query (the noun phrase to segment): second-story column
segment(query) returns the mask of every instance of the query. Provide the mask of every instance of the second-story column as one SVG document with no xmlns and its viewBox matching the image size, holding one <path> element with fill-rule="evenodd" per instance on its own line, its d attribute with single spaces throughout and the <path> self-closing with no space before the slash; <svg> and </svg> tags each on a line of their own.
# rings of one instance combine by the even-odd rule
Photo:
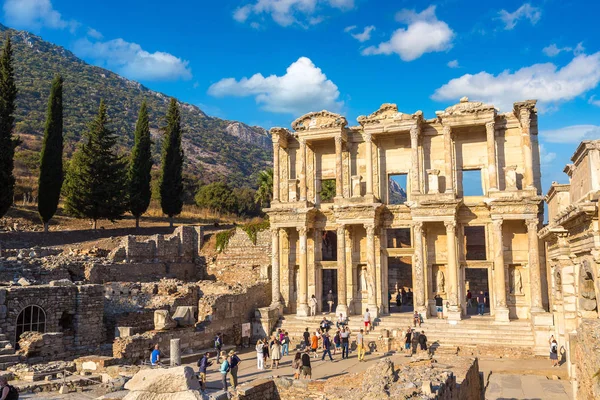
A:
<svg viewBox="0 0 600 400">
<path fill-rule="evenodd" d="M 280 263 L 279 240 L 279 228 L 271 228 L 272 240 L 272 262 L 271 266 L 272 278 L 272 306 L 280 306 Z"/>
<path fill-rule="evenodd" d="M 494 258 L 494 290 L 496 302 L 495 307 L 495 321 L 508 322 L 509 320 L 509 311 L 507 307 L 506 294 L 506 277 L 504 259 L 503 234 L 503 222 L 502 218 L 492 219 L 492 230 Z"/>
<path fill-rule="evenodd" d="M 303 226 L 297 228 L 299 235 L 299 247 L 298 251 L 299 263 L 299 275 L 298 298 L 297 316 L 309 316 L 308 295 L 308 282 L 307 259 L 307 228 Z"/>
<path fill-rule="evenodd" d="M 454 175 L 453 154 L 452 135 L 452 131 L 450 126 L 443 126 L 444 143 L 445 163 L 445 193 L 454 193 Z"/>
<path fill-rule="evenodd" d="M 419 181 L 419 170 L 418 147 L 418 139 L 420 132 L 420 126 L 421 125 L 417 124 L 410 129 L 411 147 L 411 193 L 416 194 L 420 193 Z"/>
<path fill-rule="evenodd" d="M 336 162 L 336 198 L 343 198 L 343 159 L 342 148 L 343 144 L 341 135 L 339 135 L 334 138 L 335 142 Z"/>
<path fill-rule="evenodd" d="M 425 294 L 426 290 L 425 285 L 425 270 L 423 248 L 423 222 L 417 221 L 413 224 L 414 230 L 414 249 L 412 273 L 413 299 L 415 310 L 420 312 L 424 318 L 427 316 L 427 310 L 425 302 Z"/>
<path fill-rule="evenodd" d="M 495 121 L 491 121 L 486 124 L 487 146 L 488 167 L 489 187 L 489 191 L 494 191 L 498 190 L 498 186 L 497 165 L 496 156 L 495 133 Z"/>
<path fill-rule="evenodd" d="M 528 254 L 530 285 L 531 307 L 531 313 L 540 312 L 544 312 L 542 299 L 541 284 L 541 276 L 539 260 L 539 249 L 538 228 L 539 222 L 537 218 L 527 219 L 526 221 L 528 236 L 529 253 Z"/>
<path fill-rule="evenodd" d="M 533 159 L 531 137 L 530 133 L 531 123 L 531 110 L 524 108 L 520 110 L 519 118 L 521 125 L 521 148 L 522 146 L 524 165 L 523 188 L 534 188 L 533 169 Z"/>
<path fill-rule="evenodd" d="M 336 309 L 336 315 L 342 314 L 343 316 L 347 316 L 348 311 L 347 302 L 347 289 L 346 266 L 346 253 L 345 242 L 346 230 L 345 225 L 340 225 L 337 229 L 337 269 L 338 273 L 337 276 L 337 297 L 338 303 Z"/>
<path fill-rule="evenodd" d="M 299 187 L 300 193 L 300 201 L 306 201 L 307 199 L 306 173 L 306 140 L 302 138 L 300 140 L 299 156 L 300 166 L 299 184 L 300 188 Z"/>
<path fill-rule="evenodd" d="M 448 313 L 448 318 L 454 320 L 461 319 L 461 308 L 459 307 L 458 288 L 458 268 L 456 242 L 456 221 L 445 221 L 444 223 L 446 228 L 447 246 L 447 268 L 449 284 L 449 288 L 447 288 L 448 300 L 450 307 Z"/>
<path fill-rule="evenodd" d="M 368 302 L 367 306 L 372 316 L 377 316 L 378 314 L 376 279 L 376 269 L 375 246 L 375 229 L 373 224 L 365 225 L 367 237 L 367 275 L 368 297 Z"/>
<path fill-rule="evenodd" d="M 277 141 L 273 140 L 273 151 L 274 155 L 273 162 L 273 202 L 279 202 L 280 186 L 280 158 L 279 160 L 280 153 L 280 149 L 279 138 L 277 135 Z"/>
<path fill-rule="evenodd" d="M 373 196 L 373 172 L 372 141 L 372 137 L 371 133 L 365 133 L 364 138 L 366 145 L 366 196 Z"/>
</svg>

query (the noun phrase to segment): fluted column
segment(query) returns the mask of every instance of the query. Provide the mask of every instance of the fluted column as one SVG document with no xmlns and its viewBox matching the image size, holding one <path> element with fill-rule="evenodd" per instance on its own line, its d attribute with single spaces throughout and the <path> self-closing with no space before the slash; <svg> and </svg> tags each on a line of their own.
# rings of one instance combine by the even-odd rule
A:
<svg viewBox="0 0 600 400">
<path fill-rule="evenodd" d="M 529 259 L 530 287 L 531 305 L 531 312 L 544 312 L 542 299 L 541 286 L 541 275 L 539 261 L 539 249 L 538 228 L 539 220 L 534 218 L 526 220 L 528 235 L 528 239 L 529 251 L 528 255 Z"/>
<path fill-rule="evenodd" d="M 343 197 L 343 167 L 342 169 L 343 164 L 342 155 L 343 157 L 342 150 L 342 139 L 341 135 L 335 137 L 336 166 L 336 197 L 341 198 Z"/>
<path fill-rule="evenodd" d="M 346 232 L 345 225 L 340 225 L 337 230 L 337 272 L 338 270 L 337 279 L 337 291 L 338 303 L 336 309 L 336 315 L 343 314 L 345 317 L 348 313 L 347 300 L 347 289 L 346 266 L 345 238 Z"/>
<path fill-rule="evenodd" d="M 490 191 L 494 191 L 498 190 L 498 184 L 497 167 L 496 156 L 495 133 L 495 121 L 491 121 L 486 124 L 487 144 L 488 166 L 489 188 Z"/>
<path fill-rule="evenodd" d="M 271 270 L 272 274 L 271 278 L 272 280 L 272 305 L 280 305 L 280 265 L 279 242 L 279 228 L 271 228 L 272 240 L 272 266 Z"/>
<path fill-rule="evenodd" d="M 300 168 L 299 184 L 300 188 L 300 201 L 306 201 L 307 197 L 306 176 L 306 139 L 300 139 L 300 146 L 299 150 L 300 152 L 299 156 Z"/>
<path fill-rule="evenodd" d="M 531 110 L 524 108 L 520 110 L 521 136 L 521 145 L 523 153 L 524 166 L 523 187 L 526 188 L 534 188 L 533 171 L 533 165 L 532 148 L 530 131 L 531 121 Z"/>
<path fill-rule="evenodd" d="M 494 259 L 494 290 L 496 302 L 495 307 L 495 317 L 496 321 L 509 321 L 509 311 L 507 307 L 506 294 L 506 276 L 504 260 L 503 235 L 503 219 L 492 219 L 492 228 Z"/>
<path fill-rule="evenodd" d="M 364 138 L 366 145 L 366 196 L 373 196 L 373 170 L 372 147 L 372 135 L 369 133 L 365 133 Z"/>
<path fill-rule="evenodd" d="M 425 303 L 425 271 L 423 251 L 423 222 L 418 221 L 413 224 L 414 230 L 414 244 L 413 267 L 412 275 L 413 279 L 412 285 L 413 287 L 413 301 L 415 309 L 420 312 L 425 318 L 427 309 Z"/>
<path fill-rule="evenodd" d="M 443 130 L 444 140 L 445 164 L 445 178 L 446 182 L 445 191 L 447 193 L 454 193 L 454 177 L 453 154 L 452 137 L 451 126 L 444 126 Z"/>
<path fill-rule="evenodd" d="M 277 137 L 277 141 L 273 140 L 273 154 L 274 152 L 273 161 L 273 202 L 279 202 L 280 186 L 280 162 L 279 157 L 280 149 L 279 140 Z"/>
<path fill-rule="evenodd" d="M 374 225 L 365 225 L 367 236 L 367 275 L 368 297 L 368 302 L 367 306 L 372 315 L 376 316 L 378 315 L 377 298 L 376 277 L 375 240 L 375 232 Z"/>
<path fill-rule="evenodd" d="M 445 221 L 447 244 L 447 267 L 449 286 L 446 290 L 448 294 L 448 300 L 450 307 L 448 314 L 448 319 L 460 319 L 461 315 L 461 310 L 459 306 L 458 291 L 458 268 L 456 242 L 456 221 Z"/>
<path fill-rule="evenodd" d="M 308 282 L 307 259 L 307 228 L 303 226 L 297 228 L 299 235 L 299 249 L 298 253 L 299 259 L 299 275 L 298 298 L 297 316 L 309 316 L 308 295 Z"/>
<path fill-rule="evenodd" d="M 418 148 L 418 139 L 420 132 L 420 125 L 416 124 L 410 129 L 411 147 L 411 193 L 416 194 L 420 193 L 419 181 L 419 171 Z"/>
</svg>

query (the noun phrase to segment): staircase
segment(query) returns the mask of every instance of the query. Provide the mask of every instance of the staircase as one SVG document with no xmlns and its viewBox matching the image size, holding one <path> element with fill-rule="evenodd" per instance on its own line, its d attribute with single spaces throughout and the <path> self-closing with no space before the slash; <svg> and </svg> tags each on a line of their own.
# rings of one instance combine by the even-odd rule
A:
<svg viewBox="0 0 600 400">
<path fill-rule="evenodd" d="M 460 321 L 455 325 L 448 323 L 448 321 L 435 318 L 425 320 L 420 327 L 415 328 L 419 331 L 424 331 L 427 336 L 429 345 L 439 342 L 440 350 L 445 349 L 450 353 L 464 350 L 468 352 L 485 346 L 510 349 L 514 353 L 532 354 L 532 349 L 534 345 L 534 336 L 530 321 L 524 320 L 507 323 L 498 323 L 490 316 L 475 316 Z M 300 343 L 303 333 L 308 326 L 311 335 L 318 327 L 324 315 L 319 315 L 315 317 L 297 317 L 293 315 L 286 315 L 281 318 L 276 327 L 288 332 L 293 344 Z M 390 330 L 390 337 L 393 329 L 405 330 L 408 326 L 413 327 L 412 313 L 397 313 L 375 319 L 375 330 L 370 332 L 367 338 L 373 341 L 379 337 L 382 329 Z M 361 316 L 350 316 L 349 321 L 349 326 L 354 336 L 364 325 Z M 334 313 L 326 315 L 327 319 L 335 318 Z"/>
<path fill-rule="evenodd" d="M 6 347 L 10 342 L 4 334 L 0 334 L 0 370 L 6 370 L 7 368 L 20 362 L 20 356 L 15 353 L 15 349 L 11 347 L 6 349 Z"/>
</svg>

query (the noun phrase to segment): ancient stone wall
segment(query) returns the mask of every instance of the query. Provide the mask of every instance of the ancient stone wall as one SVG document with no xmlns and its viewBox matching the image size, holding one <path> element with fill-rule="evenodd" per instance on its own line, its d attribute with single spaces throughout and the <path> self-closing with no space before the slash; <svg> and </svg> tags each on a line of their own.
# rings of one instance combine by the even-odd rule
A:
<svg viewBox="0 0 600 400">
<path fill-rule="evenodd" d="M 155 263 L 96 263 L 85 266 L 85 277 L 88 282 L 98 284 L 102 284 L 108 282 L 154 282 L 164 277 L 172 278 L 187 281 L 201 279 L 203 275 L 201 265 L 193 263 L 168 263 L 159 262 Z"/>
<path fill-rule="evenodd" d="M 585 320 L 579 325 L 577 336 L 575 343 L 571 343 L 571 361 L 576 365 L 577 393 L 579 399 L 595 399 L 600 398 L 600 320 Z"/>
<path fill-rule="evenodd" d="M 234 265 L 237 266 L 263 266 L 271 264 L 271 234 L 269 230 L 264 230 L 257 233 L 255 244 L 245 231 L 237 227 L 234 234 L 229 240 L 227 247 L 217 257 L 216 264 L 221 267 Z"/>
</svg>

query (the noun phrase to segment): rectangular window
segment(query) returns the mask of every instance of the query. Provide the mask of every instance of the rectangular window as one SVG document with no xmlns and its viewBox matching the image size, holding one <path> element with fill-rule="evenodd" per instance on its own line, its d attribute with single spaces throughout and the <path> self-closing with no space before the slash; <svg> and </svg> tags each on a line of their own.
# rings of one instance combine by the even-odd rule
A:
<svg viewBox="0 0 600 400">
<path fill-rule="evenodd" d="M 463 197 L 474 196 L 484 196 L 482 182 L 481 169 L 470 169 L 468 170 L 462 170 L 462 183 Z"/>
<path fill-rule="evenodd" d="M 388 182 L 388 204 L 404 204 L 407 199 L 407 174 L 395 174 L 389 175 Z"/>
<path fill-rule="evenodd" d="M 396 228 L 394 229 L 387 229 L 387 248 L 411 248 L 411 232 L 410 228 Z"/>
<path fill-rule="evenodd" d="M 487 260 L 486 251 L 486 247 L 485 226 L 464 226 L 465 246 L 465 256 L 466 260 Z"/>
<path fill-rule="evenodd" d="M 326 179 L 321 181 L 321 189 L 319 193 L 320 201 L 324 203 L 332 202 L 334 197 L 336 194 L 336 179 Z"/>
</svg>

